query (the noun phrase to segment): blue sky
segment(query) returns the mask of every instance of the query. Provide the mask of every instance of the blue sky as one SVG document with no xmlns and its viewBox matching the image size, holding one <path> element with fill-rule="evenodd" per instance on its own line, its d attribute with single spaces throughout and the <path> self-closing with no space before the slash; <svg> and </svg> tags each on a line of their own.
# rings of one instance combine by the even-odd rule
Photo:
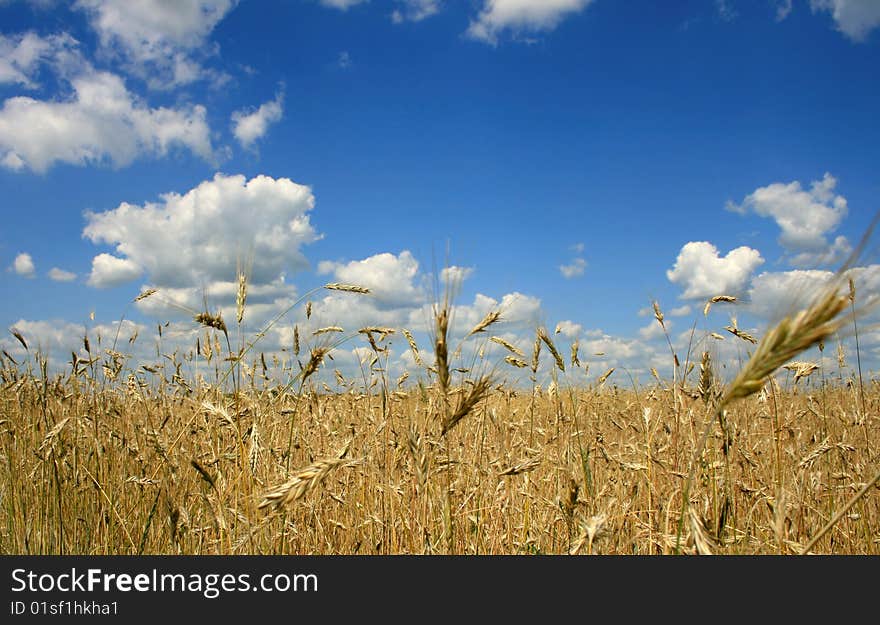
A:
<svg viewBox="0 0 880 625">
<path fill-rule="evenodd" d="M 650 366 L 669 369 L 666 341 L 647 309 L 656 298 L 667 315 L 673 342 L 683 350 L 694 322 L 700 337 L 729 325 L 731 313 L 757 334 L 844 260 L 879 208 L 880 4 L 874 0 L 692 0 L 672 2 L 593 0 L 350 0 L 242 1 L 0 0 L 0 183 L 4 205 L 0 244 L 0 321 L 65 360 L 85 331 L 110 333 L 124 313 L 127 333 L 171 318 L 187 346 L 195 329 L 168 301 L 235 312 L 229 287 L 242 261 L 251 271 L 252 289 L 246 329 L 253 332 L 311 288 L 329 281 L 360 282 L 375 290 L 371 298 L 316 294 L 313 320 L 294 309 L 265 341 L 265 351 L 281 350 L 294 323 L 422 328 L 433 273 L 449 263 L 463 279 L 456 303 L 462 329 L 500 305 L 505 322 L 497 332 L 524 345 L 533 340 L 535 324 L 545 324 L 564 344 L 577 339 L 599 367 L 622 366 L 643 376 Z M 880 286 L 875 257 L 860 258 L 859 291 L 866 294 Z M 863 356 L 872 367 L 880 354 L 880 334 L 865 330 Z M 701 313 L 708 296 L 734 294 L 741 302 Z M 712 347 L 731 357 L 747 347 L 729 335 Z M 159 297 L 128 305 L 146 287 L 159 287 Z M 16 339 L 6 335 L 0 345 L 12 355 L 21 354 Z M 408 357 L 398 338 L 395 364 L 402 371 Z M 355 340 L 339 351 L 358 351 Z"/>
</svg>

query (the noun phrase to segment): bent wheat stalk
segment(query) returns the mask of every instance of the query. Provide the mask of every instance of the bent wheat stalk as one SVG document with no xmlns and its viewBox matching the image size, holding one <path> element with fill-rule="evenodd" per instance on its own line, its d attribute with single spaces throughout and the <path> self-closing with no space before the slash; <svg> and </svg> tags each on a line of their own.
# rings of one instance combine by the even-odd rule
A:
<svg viewBox="0 0 880 625">
<path fill-rule="evenodd" d="M 288 506 L 298 500 L 321 484 L 328 475 L 336 468 L 345 463 L 344 458 L 348 452 L 351 442 L 350 440 L 335 456 L 321 459 L 297 471 L 291 479 L 267 491 L 257 508 L 261 509 L 272 506 L 277 510 L 283 507 Z"/>
<path fill-rule="evenodd" d="M 679 553 L 681 537 L 691 486 L 712 425 L 716 418 L 721 419 L 727 406 L 735 400 L 745 398 L 761 390 L 769 377 L 778 369 L 804 351 L 824 341 L 834 334 L 849 318 L 841 314 L 846 311 L 849 300 L 848 295 L 841 292 L 841 287 L 845 277 L 845 271 L 850 265 L 849 261 L 817 295 L 809 306 L 792 317 L 786 317 L 763 336 L 752 356 L 724 393 L 716 407 L 715 418 L 707 420 L 694 452 L 688 476 L 682 492 L 682 502 L 676 541 L 675 554 Z"/>
</svg>

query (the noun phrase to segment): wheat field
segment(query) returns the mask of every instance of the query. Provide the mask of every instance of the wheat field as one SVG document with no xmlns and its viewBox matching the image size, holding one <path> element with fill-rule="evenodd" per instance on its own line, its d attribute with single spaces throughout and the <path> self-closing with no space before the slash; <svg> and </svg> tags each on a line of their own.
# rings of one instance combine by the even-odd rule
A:
<svg viewBox="0 0 880 625">
<path fill-rule="evenodd" d="M 183 356 L 171 353 L 158 368 L 139 365 L 122 352 L 84 342 L 82 358 L 74 354 L 65 372 L 51 374 L 46 357 L 16 334 L 28 356 L 17 359 L 4 352 L 0 391 L 0 552 L 7 554 L 609 554 L 880 554 L 880 496 L 877 471 L 879 385 L 857 375 L 840 354 L 836 371 L 795 359 L 812 346 L 831 351 L 835 333 L 852 321 L 855 293 L 835 282 L 806 309 L 756 337 L 729 326 L 727 340 L 742 341 L 750 356 L 731 381 L 718 374 L 711 352 L 669 355 L 674 376 L 639 384 L 620 370 L 586 372 L 580 385 L 567 384 L 560 373 L 583 367 L 577 344 L 562 346 L 546 328 L 536 328 L 530 354 L 492 334 L 504 311 L 492 311 L 460 341 L 452 341 L 448 324 L 455 309 L 448 299 L 435 304 L 429 346 L 421 348 L 405 328 L 366 327 L 348 334 L 371 349 L 360 376 L 345 378 L 329 361 L 346 331 L 338 327 L 323 328 L 302 341 L 300 366 L 278 365 L 259 351 L 258 336 L 233 350 L 223 317 L 202 312 L 192 322 L 203 327 L 195 357 L 216 374 L 213 382 L 187 380 L 180 370 Z M 416 366 L 398 379 L 389 379 L 386 366 L 391 341 L 410 349 Z M 246 306 L 246 279 L 240 280 L 238 323 Z M 332 284 L 325 288 L 367 294 L 360 286 Z M 503 348 L 505 356 L 485 356 L 490 343 Z M 655 320 L 663 327 L 664 315 L 655 303 Z M 512 371 L 526 384 L 508 383 Z M 720 295 L 705 306 L 731 301 Z"/>
</svg>

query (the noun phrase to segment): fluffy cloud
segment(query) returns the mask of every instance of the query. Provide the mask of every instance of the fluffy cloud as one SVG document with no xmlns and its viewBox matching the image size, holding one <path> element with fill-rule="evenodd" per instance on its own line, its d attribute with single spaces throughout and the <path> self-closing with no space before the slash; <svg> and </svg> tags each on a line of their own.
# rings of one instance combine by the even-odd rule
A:
<svg viewBox="0 0 880 625">
<path fill-rule="evenodd" d="M 641 360 L 642 364 L 654 351 L 637 340 L 607 334 L 599 330 L 586 333 L 591 338 L 581 343 L 581 350 L 589 360 L 598 357 L 603 359 L 602 364 L 609 363 L 615 366 L 620 363 L 628 361 L 635 358 Z"/>
<path fill-rule="evenodd" d="M 235 281 L 238 264 L 247 257 L 253 258 L 250 279 L 254 284 L 266 284 L 278 279 L 286 270 L 297 271 L 308 265 L 300 247 L 319 239 L 310 222 L 308 213 L 314 206 L 314 197 L 309 187 L 297 184 L 286 178 L 275 179 L 263 175 L 247 180 L 241 175 L 230 176 L 218 174 L 184 194 L 168 193 L 161 196 L 161 201 L 140 206 L 126 203 L 106 212 L 86 214 L 87 224 L 82 234 L 94 243 L 115 246 L 116 256 L 101 254 L 95 258 L 90 282 L 97 287 L 108 273 L 98 266 L 104 264 L 109 269 L 127 268 L 122 274 L 134 278 L 136 269 L 145 272 L 153 285 L 173 287 L 197 287 L 219 281 Z"/>
<path fill-rule="evenodd" d="M 852 40 L 858 42 L 866 40 L 869 33 L 880 24 L 880 3 L 875 0 L 810 0 L 812 12 L 823 11 L 831 12 L 839 30 Z"/>
<path fill-rule="evenodd" d="M 473 267 L 448 266 L 442 269 L 440 273 L 440 284 L 454 286 L 460 285 L 472 275 L 474 271 Z"/>
<path fill-rule="evenodd" d="M 789 253 L 796 254 L 789 261 L 800 266 L 828 259 L 829 245 L 826 236 L 835 230 L 847 213 L 847 202 L 845 198 L 834 193 L 837 181 L 831 174 L 826 173 L 821 181 L 813 181 L 809 190 L 804 190 L 798 181 L 788 183 L 776 183 L 757 189 L 746 197 L 740 205 L 728 201 L 727 208 L 742 215 L 752 211 L 759 216 L 773 218 L 781 230 L 779 242 Z M 834 260 L 841 254 L 846 255 L 850 249 L 845 237 L 838 237 L 832 249 Z"/>
<path fill-rule="evenodd" d="M 236 299 L 238 287 L 238 281 L 216 281 L 207 284 L 203 287 L 161 287 L 156 294 L 136 303 L 140 311 L 154 318 L 165 320 L 187 320 L 190 330 L 194 329 L 192 318 L 195 313 L 207 310 L 214 314 L 220 314 L 223 319 L 229 321 L 236 319 L 237 307 Z M 286 283 L 282 276 L 268 284 L 248 283 L 246 303 L 242 321 L 245 331 L 255 333 L 265 327 L 269 321 L 284 311 L 289 311 L 289 316 L 294 317 L 296 313 L 292 308 L 296 302 L 297 290 L 294 285 Z M 269 342 L 268 337 L 261 344 Z"/>
<path fill-rule="evenodd" d="M 501 319 L 492 326 L 491 333 L 501 335 L 521 347 L 530 346 L 534 338 L 535 329 L 542 317 L 542 311 L 540 299 L 517 292 L 504 294 L 500 300 L 480 293 L 475 296 L 471 304 L 453 304 L 449 328 L 449 338 L 454 341 L 460 341 L 490 312 L 497 311 L 501 312 Z M 433 313 L 431 304 L 426 304 L 418 308 L 410 310 L 408 315 L 407 326 L 414 331 L 430 333 L 433 326 Z"/>
<path fill-rule="evenodd" d="M 129 71 L 148 80 L 151 86 L 159 88 L 183 85 L 206 77 L 222 83 L 223 75 L 204 69 L 199 62 L 192 58 L 193 53 L 209 54 L 212 50 L 206 48 L 207 37 L 216 25 L 237 4 L 237 0 L 179 0 L 175 2 L 164 0 L 142 0 L 138 2 L 127 0 L 77 0 L 75 7 L 85 11 L 104 48 L 118 53 L 126 63 Z"/>
<path fill-rule="evenodd" d="M 126 166 L 142 155 L 164 156 L 174 147 L 185 148 L 210 161 L 213 157 L 205 107 L 188 105 L 177 108 L 149 108 L 127 90 L 121 78 L 111 73 L 87 71 L 70 80 L 73 93 L 68 99 L 59 101 L 42 101 L 22 96 L 7 99 L 0 110 L 0 164 L 14 170 L 30 169 L 37 172 L 44 172 L 56 162 L 84 165 L 95 163 L 109 163 L 116 167 Z"/>
<path fill-rule="evenodd" d="M 560 265 L 559 270 L 563 277 L 567 279 L 578 277 L 583 275 L 587 266 L 587 262 L 582 258 L 578 257 L 573 259 L 571 263 L 569 264 Z"/>
<path fill-rule="evenodd" d="M 749 293 L 749 312 L 766 319 L 776 319 L 805 307 L 834 274 L 830 271 L 812 270 L 794 270 L 785 272 L 764 272 L 754 278 Z"/>
<path fill-rule="evenodd" d="M 668 314 L 673 317 L 684 316 L 691 314 L 691 307 L 688 305 L 682 305 L 684 306 L 677 307 L 670 310 Z"/>
<path fill-rule="evenodd" d="M 127 320 L 95 325 L 91 327 L 59 319 L 45 320 L 34 320 L 20 319 L 11 326 L 24 337 L 31 353 L 40 352 L 49 358 L 50 369 L 55 370 L 65 368 L 70 371 L 71 352 L 75 352 L 80 358 L 87 359 L 83 343 L 83 337 L 88 334 L 94 355 L 100 347 L 110 347 L 118 333 L 120 341 L 127 341 L 132 336 L 145 333 L 146 327 Z M 8 335 L 0 337 L 0 348 L 19 358 L 27 356 L 25 350 L 17 340 Z M 155 347 L 151 351 L 145 343 L 135 347 L 143 358 L 155 357 Z M 131 345 L 127 344 L 128 349 L 132 349 Z"/>
<path fill-rule="evenodd" d="M 55 61 L 74 51 L 78 43 L 73 38 L 66 34 L 43 37 L 31 32 L 8 37 L 0 33 L 0 84 L 16 84 L 28 89 L 34 89 L 39 86 L 35 81 L 35 77 L 40 65 Z"/>
<path fill-rule="evenodd" d="M 87 285 L 97 288 L 109 288 L 121 285 L 136 279 L 143 274 L 143 268 L 135 262 L 126 258 L 121 258 L 105 253 L 101 253 L 93 258 L 91 272 L 87 281 Z"/>
<path fill-rule="evenodd" d="M 814 252 L 810 251 L 802 252 L 790 256 L 788 260 L 792 266 L 798 267 L 821 266 L 835 265 L 840 263 L 850 256 L 853 251 L 852 247 L 848 240 L 845 236 L 838 236 L 831 245 L 823 250 Z"/>
<path fill-rule="evenodd" d="M 396 256 L 390 253 L 381 253 L 362 260 L 345 263 L 322 261 L 318 266 L 318 274 L 334 274 L 334 281 L 368 287 L 377 301 L 388 307 L 405 305 L 418 306 L 425 298 L 425 294 L 414 281 L 419 271 L 419 263 L 407 249 Z"/>
<path fill-rule="evenodd" d="M 525 32 L 548 31 L 554 29 L 567 15 L 584 10 L 593 0 L 484 0 L 483 7 L 477 18 L 470 23 L 467 33 L 470 37 L 495 45 L 500 33 L 506 30 L 516 34 Z"/>
<path fill-rule="evenodd" d="M 53 266 L 47 274 L 50 279 L 57 282 L 70 282 L 76 279 L 76 274 Z"/>
<path fill-rule="evenodd" d="M 15 257 L 12 267 L 13 270 L 17 275 L 28 278 L 33 278 L 35 275 L 35 266 L 30 254 L 26 253 L 20 253 Z"/>
<path fill-rule="evenodd" d="M 639 336 L 644 340 L 652 340 L 664 337 L 665 333 L 658 321 L 654 320 L 638 330 Z M 668 331 L 674 325 L 671 320 L 665 319 L 664 322 Z"/>
<path fill-rule="evenodd" d="M 767 319 L 777 319 L 807 307 L 821 290 L 835 275 L 832 271 L 812 270 L 794 270 L 785 272 L 764 272 L 754 278 L 749 293 L 749 311 L 758 316 Z M 852 268 L 848 275 L 853 279 L 857 295 L 856 304 L 857 308 L 874 301 L 880 293 L 880 265 L 876 265 Z"/>
<path fill-rule="evenodd" d="M 257 140 L 261 139 L 266 133 L 270 125 L 281 120 L 283 112 L 283 96 L 280 92 L 274 100 L 264 103 L 257 109 L 250 112 L 243 110 L 235 111 L 231 117 L 233 125 L 233 133 L 235 137 L 244 148 L 251 149 Z"/>
<path fill-rule="evenodd" d="M 669 280 L 685 289 L 682 297 L 686 299 L 701 299 L 720 294 L 737 293 L 744 288 L 755 269 L 765 261 L 757 250 L 744 246 L 732 250 L 725 256 L 720 256 L 718 249 L 709 242 L 689 242 L 683 246 L 672 269 L 668 270 L 666 275 Z"/>
<path fill-rule="evenodd" d="M 392 14 L 392 21 L 396 23 L 400 23 L 404 21 L 412 21 L 416 22 L 427 18 L 439 12 L 442 4 L 442 0 L 396 0 L 400 8 L 394 10 Z"/>
<path fill-rule="evenodd" d="M 575 323 L 569 320 L 562 320 L 557 325 L 555 331 L 560 334 L 571 340 L 577 339 L 583 331 L 583 327 L 581 324 Z"/>
</svg>

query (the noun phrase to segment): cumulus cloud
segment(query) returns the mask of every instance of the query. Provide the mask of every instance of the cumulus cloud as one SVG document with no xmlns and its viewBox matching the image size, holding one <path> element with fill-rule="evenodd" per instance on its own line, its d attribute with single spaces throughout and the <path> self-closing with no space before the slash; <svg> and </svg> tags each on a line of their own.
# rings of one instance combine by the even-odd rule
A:
<svg viewBox="0 0 880 625">
<path fill-rule="evenodd" d="M 19 253 L 13 261 L 12 269 L 17 275 L 28 278 L 32 278 L 35 277 L 35 266 L 30 254 L 26 253 Z"/>
<path fill-rule="evenodd" d="M 407 249 L 397 255 L 390 253 L 381 253 L 362 260 L 352 261 L 347 263 L 328 261 L 323 261 L 318 264 L 318 274 L 333 274 L 334 281 L 368 287 L 376 300 L 386 306 L 419 305 L 425 298 L 425 293 L 415 282 L 419 269 L 419 263 Z"/>
<path fill-rule="evenodd" d="M 637 340 L 623 337 L 610 335 L 600 330 L 595 330 L 587 333 L 589 339 L 581 343 L 582 352 L 591 358 L 596 357 L 604 358 L 603 362 L 614 364 L 627 361 L 636 357 L 645 358 L 650 355 L 653 351 Z"/>
<path fill-rule="evenodd" d="M 836 261 L 841 254 L 845 256 L 851 249 L 845 237 L 838 237 L 831 247 L 825 237 L 835 230 L 847 213 L 847 201 L 843 196 L 833 193 L 838 181 L 830 173 L 826 173 L 821 181 L 813 181 L 808 190 L 803 189 L 800 182 L 776 183 L 757 189 L 746 197 L 740 205 L 728 201 L 727 208 L 742 215 L 752 212 L 760 216 L 772 218 L 782 230 L 778 242 L 793 256 L 789 259 L 792 264 L 802 266 L 824 260 Z"/>
<path fill-rule="evenodd" d="M 500 32 L 509 31 L 516 35 L 522 33 L 530 33 L 553 30 L 563 19 L 571 14 L 579 12 L 591 4 L 592 0 L 484 0 L 482 9 L 476 19 L 471 21 L 466 34 L 472 38 L 496 45 Z"/>
<path fill-rule="evenodd" d="M 309 187 L 297 184 L 286 178 L 275 179 L 261 175 L 248 180 L 242 175 L 218 174 L 211 180 L 205 181 L 182 195 L 173 192 L 162 195 L 160 201 L 141 206 L 125 203 L 104 213 L 86 212 L 87 224 L 82 234 L 94 243 L 114 246 L 116 255 L 100 254 L 94 260 L 90 285 L 107 285 L 106 276 L 134 278 L 136 269 L 146 274 L 153 285 L 173 287 L 198 287 L 220 281 L 235 281 L 238 264 L 246 257 L 253 257 L 250 280 L 256 284 L 269 284 L 287 271 L 298 271 L 309 266 L 300 248 L 320 238 L 309 221 L 309 212 L 314 208 L 314 197 Z"/>
<path fill-rule="evenodd" d="M 36 75 L 41 65 L 56 62 L 68 55 L 73 54 L 78 44 L 75 39 L 66 34 L 52 35 L 44 37 L 32 32 L 8 36 L 0 34 L 0 84 L 16 84 L 27 89 L 34 89 L 39 86 L 36 80 Z"/>
<path fill-rule="evenodd" d="M 638 330 L 639 336 L 644 340 L 654 340 L 665 336 L 663 328 L 656 320 L 654 320 Z M 664 322 L 668 331 L 674 325 L 671 320 L 665 319 Z"/>
<path fill-rule="evenodd" d="M 440 285 L 460 285 L 472 275 L 474 271 L 474 267 L 449 266 L 441 270 L 440 275 Z"/>
<path fill-rule="evenodd" d="M 534 329 L 539 322 L 542 312 L 540 299 L 518 292 L 514 292 L 503 295 L 500 300 L 478 292 L 472 304 L 459 304 L 454 306 L 450 329 L 450 335 L 462 337 L 480 322 L 491 311 L 501 311 L 501 320 L 495 327 L 497 331 L 523 329 L 534 338 Z M 430 305 L 411 311 L 410 316 L 410 323 L 413 327 L 423 330 L 431 329 L 432 317 Z"/>
<path fill-rule="evenodd" d="M 557 325 L 555 331 L 560 334 L 571 340 L 577 339 L 583 331 L 583 325 L 567 320 L 562 320 Z"/>
<path fill-rule="evenodd" d="M 56 267 L 52 267 L 47 275 L 50 279 L 57 282 L 70 282 L 76 279 L 76 274 L 72 272 L 68 271 Z"/>
<path fill-rule="evenodd" d="M 283 94 L 279 93 L 274 99 L 263 104 L 257 109 L 249 112 L 245 109 L 233 112 L 231 118 L 233 126 L 233 133 L 235 137 L 244 148 L 249 149 L 253 148 L 255 142 L 265 136 L 270 125 L 281 120 L 283 112 Z"/>
<path fill-rule="evenodd" d="M 825 11 L 830 12 L 837 25 L 837 29 L 855 42 L 862 42 L 866 40 L 870 32 L 880 24 L 880 3 L 875 0 L 811 0 L 810 4 L 813 12 Z"/>
<path fill-rule="evenodd" d="M 797 267 L 822 266 L 835 265 L 840 263 L 850 256 L 853 250 L 852 246 L 846 237 L 841 235 L 836 237 L 833 243 L 823 250 L 819 251 L 807 251 L 798 253 L 790 256 L 788 260 L 791 265 Z"/>
<path fill-rule="evenodd" d="M 687 305 L 684 305 L 679 307 L 674 308 L 669 311 L 669 316 L 676 317 L 689 315 L 691 312 L 691 306 Z"/>
<path fill-rule="evenodd" d="M 442 5 L 442 0 L 395 0 L 400 7 L 394 10 L 391 17 L 394 23 L 400 23 L 406 21 L 418 22 L 438 13 Z"/>
<path fill-rule="evenodd" d="M 754 278 L 749 293 L 749 311 L 758 316 L 767 319 L 780 318 L 806 306 L 833 276 L 833 272 L 818 270 L 795 270 L 784 272 L 763 272 Z"/>
<path fill-rule="evenodd" d="M 228 320 L 236 319 L 237 308 L 236 299 L 239 282 L 230 280 L 213 282 L 197 287 L 161 287 L 156 295 L 137 302 L 138 309 L 149 316 L 166 320 L 189 320 L 189 330 L 193 329 L 191 322 L 193 314 L 207 310 L 214 314 L 220 314 L 223 319 Z M 248 282 L 246 303 L 242 322 L 246 331 L 256 332 L 265 327 L 269 321 L 284 311 L 290 311 L 289 316 L 294 317 L 296 312 L 292 310 L 297 298 L 297 287 L 286 282 L 282 275 L 275 280 L 265 284 Z M 261 339 L 261 347 L 271 342 L 271 337 Z"/>
<path fill-rule="evenodd" d="M 196 53 L 206 56 L 215 51 L 207 43 L 207 38 L 216 25 L 236 6 L 238 0 L 179 0 L 175 2 L 164 0 L 142 0 L 138 2 L 127 0 L 78 0 L 74 6 L 84 11 L 104 48 L 121 56 L 130 72 L 147 80 L 153 88 L 163 88 L 184 85 L 203 78 L 222 83 L 225 77 L 219 73 L 205 68 L 192 56 Z"/>
<path fill-rule="evenodd" d="M 579 257 L 573 259 L 569 264 L 564 264 L 559 266 L 560 272 L 565 279 L 570 279 L 584 275 L 587 264 L 586 260 L 580 257 Z"/>
<path fill-rule="evenodd" d="M 749 312 L 766 319 L 777 319 L 795 312 L 808 306 L 821 290 L 834 276 L 834 272 L 822 270 L 793 270 L 784 272 L 763 272 L 754 278 L 748 293 L 750 302 Z M 876 297 L 880 290 L 880 264 L 852 268 L 847 275 L 853 279 L 857 294 L 857 307 Z"/>
<path fill-rule="evenodd" d="M 92 349 L 98 349 L 98 337 L 104 338 L 105 346 L 109 347 L 118 331 L 121 341 L 147 330 L 144 326 L 127 320 L 95 325 L 90 327 L 60 319 L 42 320 L 20 319 L 10 326 L 22 334 L 32 353 L 38 351 L 48 357 L 51 370 L 66 368 L 70 370 L 71 351 L 85 360 L 88 356 L 83 347 L 83 337 L 86 333 L 91 337 Z M 18 341 L 8 336 L 0 336 L 0 348 L 17 357 L 25 356 L 26 352 Z M 150 351 L 145 343 L 141 352 L 145 359 Z M 155 347 L 151 352 L 155 359 Z"/>
<path fill-rule="evenodd" d="M 106 253 L 101 253 L 93 258 L 91 272 L 87 281 L 87 285 L 97 288 L 109 288 L 121 285 L 136 279 L 143 274 L 143 268 L 135 262 L 129 259 L 117 257 Z"/>
<path fill-rule="evenodd" d="M 683 246 L 672 269 L 668 270 L 666 275 L 671 282 L 684 288 L 683 299 L 701 299 L 720 294 L 736 293 L 742 291 L 755 269 L 765 261 L 757 250 L 744 246 L 732 250 L 725 256 L 720 256 L 718 249 L 709 242 L 689 242 Z"/>
<path fill-rule="evenodd" d="M 164 156 L 174 148 L 185 148 L 207 160 L 213 159 L 211 143 L 205 108 L 199 105 L 185 105 L 175 108 L 150 108 L 128 91 L 120 77 L 110 73 L 87 70 L 69 81 L 74 92 L 68 98 L 54 101 L 43 101 L 23 96 L 8 98 L 0 109 L 0 164 L 12 170 L 28 169 L 42 173 L 58 161 L 78 165 L 108 163 L 116 167 L 126 166 L 143 155 Z"/>
</svg>

